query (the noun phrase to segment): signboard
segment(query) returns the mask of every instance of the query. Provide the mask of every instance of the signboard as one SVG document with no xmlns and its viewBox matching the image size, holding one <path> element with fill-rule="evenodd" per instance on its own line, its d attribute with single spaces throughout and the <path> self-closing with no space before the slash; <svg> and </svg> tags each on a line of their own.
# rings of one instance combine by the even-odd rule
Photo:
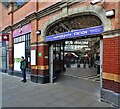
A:
<svg viewBox="0 0 120 109">
<path fill-rule="evenodd" d="M 2 41 L 9 41 L 9 34 L 2 34 Z"/>
<path fill-rule="evenodd" d="M 38 56 L 41 57 L 42 55 L 41 51 L 40 53 L 39 51 Z"/>
<path fill-rule="evenodd" d="M 98 26 L 94 27 L 88 28 L 77 30 L 72 31 L 59 34 L 52 35 L 50 36 L 46 36 L 46 41 L 49 42 L 47 41 L 52 41 L 64 39 L 72 38 L 86 36 L 90 35 L 101 34 L 103 31 L 103 26 Z"/>
<path fill-rule="evenodd" d="M 21 57 L 22 56 L 26 57 L 25 56 L 25 42 L 20 43 L 14 44 L 14 70 L 21 71 L 20 67 Z"/>
<path fill-rule="evenodd" d="M 36 65 L 36 50 L 31 50 L 31 65 Z"/>
</svg>

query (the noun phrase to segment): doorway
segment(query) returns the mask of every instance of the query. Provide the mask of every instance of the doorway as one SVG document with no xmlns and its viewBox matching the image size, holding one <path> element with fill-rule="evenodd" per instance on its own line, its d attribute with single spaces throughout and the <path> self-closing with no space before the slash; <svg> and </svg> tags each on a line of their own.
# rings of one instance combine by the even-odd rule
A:
<svg viewBox="0 0 120 109">
<path fill-rule="evenodd" d="M 50 81 L 51 83 L 56 82 L 73 87 L 82 88 L 85 90 L 87 90 L 94 93 L 93 88 L 97 83 L 99 92 L 102 85 L 102 58 L 102 34 L 104 30 L 103 23 L 99 17 L 91 14 L 84 13 L 83 15 L 76 14 L 76 15 L 68 17 L 64 19 L 60 19 L 59 21 L 55 21 L 47 27 L 45 31 L 46 41 L 48 44 L 50 48 L 49 55 L 49 67 Z M 88 84 L 92 82 L 94 84 Z M 97 48 L 95 50 L 94 46 L 95 47 Z M 98 57 L 98 61 L 97 59 L 96 57 Z M 72 82 L 75 81 L 77 82 Z M 89 90 L 88 89 L 90 86 Z"/>
<path fill-rule="evenodd" d="M 102 37 L 100 34 L 99 36 L 93 37 L 86 37 L 74 39 L 69 39 L 57 41 L 54 41 L 54 43 L 51 42 L 49 45 L 50 45 L 49 63 L 50 69 L 50 78 L 51 82 L 54 82 L 62 84 L 68 86 L 76 88 L 80 88 L 80 89 L 89 91 L 98 95 L 99 95 L 100 91 L 100 89 L 102 86 L 102 45 Z"/>
</svg>

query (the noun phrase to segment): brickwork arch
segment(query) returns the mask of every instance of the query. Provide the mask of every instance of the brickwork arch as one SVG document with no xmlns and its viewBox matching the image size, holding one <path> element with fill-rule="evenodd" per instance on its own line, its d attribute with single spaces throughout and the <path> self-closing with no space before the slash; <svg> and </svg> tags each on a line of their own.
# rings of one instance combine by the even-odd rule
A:
<svg viewBox="0 0 120 109">
<path fill-rule="evenodd" d="M 89 14 L 90 15 L 94 15 L 98 17 L 102 22 L 102 24 L 104 28 L 104 32 L 110 30 L 112 29 L 110 28 L 112 28 L 110 19 L 107 18 L 105 14 L 105 11 L 102 7 L 98 6 L 84 6 L 82 7 L 72 8 L 71 10 L 71 8 L 67 10 L 67 13 L 63 11 L 59 14 L 48 20 L 44 25 L 41 31 L 42 32 L 41 36 L 42 34 L 42 38 L 41 41 L 45 41 L 45 38 L 48 25 L 49 27 L 52 23 L 53 24 L 57 21 L 59 21 L 64 18 L 69 16 L 78 15 L 78 14 L 81 15 Z"/>
</svg>

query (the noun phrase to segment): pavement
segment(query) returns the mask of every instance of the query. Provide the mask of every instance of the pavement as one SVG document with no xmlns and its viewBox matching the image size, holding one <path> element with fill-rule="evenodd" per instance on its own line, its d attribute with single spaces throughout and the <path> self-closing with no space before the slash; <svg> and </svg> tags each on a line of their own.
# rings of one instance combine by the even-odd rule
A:
<svg viewBox="0 0 120 109">
<path fill-rule="evenodd" d="M 96 69 L 92 67 L 90 69 L 87 65 L 85 69 L 84 67 L 83 69 L 82 64 L 80 68 L 78 67 L 76 67 L 75 63 L 73 67 L 73 65 L 70 67 L 66 68 L 66 71 L 60 75 L 58 79 L 55 82 L 62 84 L 66 86 L 76 88 L 90 93 L 90 91 L 93 95 L 100 96 L 100 92 L 101 88 L 100 85 L 101 87 L 100 80 L 100 74 L 97 74 L 97 70 Z"/>
<path fill-rule="evenodd" d="M 73 87 L 73 84 L 72 86 L 60 83 L 60 81 L 59 79 L 56 83 L 52 84 L 51 83 L 45 84 L 34 83 L 28 80 L 27 81 L 26 83 L 22 83 L 20 77 L 12 76 L 7 74 L 1 73 L 2 75 L 2 80 L 0 78 L 0 81 L 2 81 L 2 97 L 1 96 L 2 100 L 2 107 L 111 107 L 111 105 L 104 102 L 101 102 L 99 99 L 99 95 L 96 93 L 89 91 L 90 90 L 84 91 L 87 89 L 82 88 L 82 89 L 77 87 Z M 70 81 L 70 77 L 68 80 Z M 63 79 L 62 77 L 61 81 Z"/>
</svg>

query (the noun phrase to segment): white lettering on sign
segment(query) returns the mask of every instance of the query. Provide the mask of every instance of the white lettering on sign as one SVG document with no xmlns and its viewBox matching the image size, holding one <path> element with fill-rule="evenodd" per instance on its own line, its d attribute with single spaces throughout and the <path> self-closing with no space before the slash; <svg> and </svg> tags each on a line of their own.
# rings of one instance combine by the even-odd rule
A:
<svg viewBox="0 0 120 109">
<path fill-rule="evenodd" d="M 87 31 L 81 31 L 81 34 L 87 34 Z"/>
<path fill-rule="evenodd" d="M 80 32 L 75 32 L 74 35 L 77 35 L 84 34 L 82 35 L 87 34 L 87 31 L 78 31 Z"/>
<path fill-rule="evenodd" d="M 5 36 L 4 35 L 4 39 L 7 39 L 9 37 Z"/>
</svg>

